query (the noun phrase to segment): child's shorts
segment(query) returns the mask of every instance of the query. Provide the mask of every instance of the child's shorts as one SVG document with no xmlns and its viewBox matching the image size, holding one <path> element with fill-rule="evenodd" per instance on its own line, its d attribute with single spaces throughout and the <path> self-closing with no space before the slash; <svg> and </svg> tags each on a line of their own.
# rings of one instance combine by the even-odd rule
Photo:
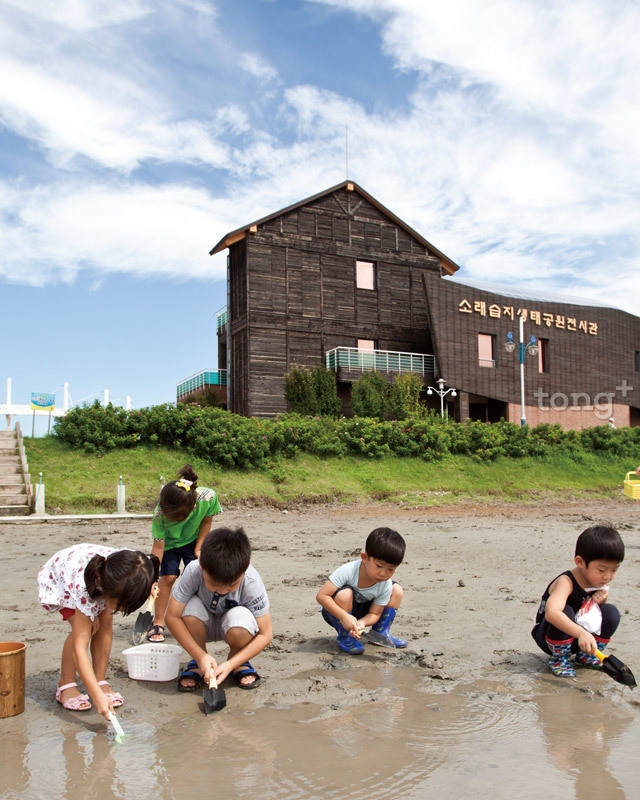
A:
<svg viewBox="0 0 640 800">
<path fill-rule="evenodd" d="M 358 591 L 351 586 L 346 585 L 341 587 L 334 593 L 333 598 L 339 592 L 347 588 L 353 592 L 353 605 L 350 613 L 357 619 L 360 619 L 370 612 L 369 611 L 373 600 L 368 600 L 360 595 Z"/>
<path fill-rule="evenodd" d="M 211 614 L 200 597 L 194 596 L 188 600 L 181 616 L 193 616 L 205 624 L 207 632 L 206 641 L 221 641 L 225 639 L 227 633 L 231 628 L 238 627 L 248 630 L 251 635 L 255 636 L 259 630 L 255 617 L 245 606 L 236 606 L 220 615 Z"/>
<path fill-rule="evenodd" d="M 184 562 L 185 567 L 192 561 L 196 560 L 195 549 L 196 540 L 183 546 L 164 551 L 160 569 L 160 576 L 178 576 L 180 573 L 180 562 Z"/>
</svg>

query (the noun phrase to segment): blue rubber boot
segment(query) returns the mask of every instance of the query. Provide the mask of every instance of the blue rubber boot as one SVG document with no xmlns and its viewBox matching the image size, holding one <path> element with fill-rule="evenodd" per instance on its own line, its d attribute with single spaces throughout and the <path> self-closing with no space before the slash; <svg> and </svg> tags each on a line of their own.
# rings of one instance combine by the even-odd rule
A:
<svg viewBox="0 0 640 800">
<path fill-rule="evenodd" d="M 344 629 L 339 620 L 324 609 L 322 609 L 322 615 L 326 622 L 332 626 L 336 630 L 338 634 L 336 642 L 339 648 L 344 652 L 354 655 L 363 653 L 365 649 L 364 645 L 359 641 L 353 637 Z"/>
<path fill-rule="evenodd" d="M 407 640 L 399 639 L 391 635 L 389 630 L 395 618 L 397 610 L 387 606 L 384 609 L 378 621 L 372 627 L 372 631 L 373 631 L 383 636 L 397 648 L 403 648 L 407 646 Z"/>
<path fill-rule="evenodd" d="M 569 660 L 572 652 L 571 648 L 572 644 L 571 641 L 558 643 L 552 642 L 548 639 L 545 640 L 551 652 L 548 664 L 549 668 L 553 674 L 559 677 L 575 677 L 575 671 L 571 665 Z"/>
<path fill-rule="evenodd" d="M 602 663 L 596 655 L 579 650 L 576 656 L 576 661 L 587 668 L 598 670 L 603 670 Z M 601 653 L 606 647 L 607 642 L 597 642 L 598 648 Z"/>
</svg>

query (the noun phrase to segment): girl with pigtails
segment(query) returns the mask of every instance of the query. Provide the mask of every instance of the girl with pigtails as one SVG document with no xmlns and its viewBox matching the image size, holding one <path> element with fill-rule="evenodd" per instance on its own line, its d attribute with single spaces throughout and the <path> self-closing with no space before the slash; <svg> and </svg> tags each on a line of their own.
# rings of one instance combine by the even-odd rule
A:
<svg viewBox="0 0 640 800">
<path fill-rule="evenodd" d="M 70 623 L 71 630 L 63 644 L 60 676 L 55 698 L 65 709 L 75 711 L 88 711 L 93 707 L 109 721 L 112 710 L 122 705 L 124 700 L 120 693 L 114 692 L 106 676 L 113 636 L 113 615 L 118 611 L 128 614 L 139 608 L 149 597 L 158 579 L 159 563 L 157 557 L 137 551 L 90 544 L 77 544 L 58 552 L 45 563 L 38 573 L 39 602 L 49 612 L 59 611 L 63 619 Z M 76 675 L 79 675 L 88 694 L 79 692 Z"/>
<path fill-rule="evenodd" d="M 164 642 L 165 616 L 172 589 L 180 573 L 181 561 L 185 567 L 199 556 L 203 540 L 211 528 L 213 517 L 222 511 L 216 492 L 212 489 L 197 486 L 198 477 L 191 465 L 185 465 L 178 473 L 177 479 L 163 486 L 154 514 L 152 525 L 153 546 L 151 552 L 161 560 L 159 587 L 153 624 L 147 635 L 149 642 Z"/>
</svg>

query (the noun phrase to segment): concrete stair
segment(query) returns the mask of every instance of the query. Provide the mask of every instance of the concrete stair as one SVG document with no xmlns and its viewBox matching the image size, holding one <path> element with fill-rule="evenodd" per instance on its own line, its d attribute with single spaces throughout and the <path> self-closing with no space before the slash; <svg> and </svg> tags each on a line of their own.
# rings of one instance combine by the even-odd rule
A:
<svg viewBox="0 0 640 800">
<path fill-rule="evenodd" d="M 30 507 L 23 476 L 16 435 L 14 431 L 0 431 L 0 516 L 12 516 L 27 515 L 31 513 Z"/>
</svg>

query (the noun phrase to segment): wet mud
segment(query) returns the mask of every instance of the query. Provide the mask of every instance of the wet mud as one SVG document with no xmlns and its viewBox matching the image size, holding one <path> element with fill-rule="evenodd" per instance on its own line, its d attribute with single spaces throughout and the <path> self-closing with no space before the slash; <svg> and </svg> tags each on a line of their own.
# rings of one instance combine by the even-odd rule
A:
<svg viewBox="0 0 640 800">
<path fill-rule="evenodd" d="M 130 681 L 122 651 L 129 646 L 134 617 L 116 617 L 110 677 L 127 702 L 117 714 L 127 738 L 116 745 L 114 731 L 96 713 L 74 714 L 63 710 L 53 699 L 65 624 L 38 607 L 35 590 L 36 570 L 52 552 L 74 541 L 101 541 L 146 549 L 149 523 L 130 521 L 0 524 L 6 557 L 0 568 L 0 627 L 3 639 L 28 642 L 25 713 L 0 721 L 1 798 L 10 800 L 96 798 L 180 800 L 197 796 L 260 797 L 266 800 L 454 797 L 459 798 L 557 798 L 561 800 L 636 800 L 640 795 L 640 696 L 602 674 L 582 669 L 572 681 L 553 678 L 529 634 L 540 593 L 548 581 L 571 563 L 575 538 L 584 527 L 602 519 L 618 526 L 627 545 L 627 556 L 610 591 L 624 618 L 611 650 L 640 674 L 639 595 L 640 532 L 634 503 L 607 506 L 451 514 L 391 508 L 329 508 L 285 515 L 252 511 L 225 513 L 224 524 L 243 524 L 254 545 L 254 561 L 270 591 L 275 642 L 253 661 L 264 681 L 256 691 L 243 691 L 227 680 L 227 708 L 206 717 L 201 694 L 178 694 L 174 683 Z M 395 627 L 410 643 L 405 651 L 393 651 L 368 645 L 363 656 L 351 657 L 337 651 L 331 629 L 320 620 L 314 592 L 336 565 L 358 554 L 367 532 L 382 523 L 398 528 L 408 541 L 408 555 L 396 574 L 407 594 Z M 214 656 L 224 658 L 224 650 L 213 644 Z"/>
</svg>

